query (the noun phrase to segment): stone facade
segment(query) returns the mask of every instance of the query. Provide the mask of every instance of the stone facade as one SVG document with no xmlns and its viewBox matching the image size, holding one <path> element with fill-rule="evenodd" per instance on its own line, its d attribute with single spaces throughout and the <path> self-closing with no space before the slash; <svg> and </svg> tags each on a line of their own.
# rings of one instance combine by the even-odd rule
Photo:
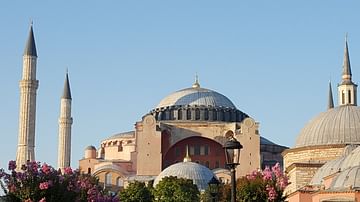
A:
<svg viewBox="0 0 360 202">
<path fill-rule="evenodd" d="M 331 160 L 335 159 L 339 157 L 343 154 L 344 149 L 346 145 L 341 144 L 337 145 L 331 145 L 315 146 L 311 146 L 299 148 L 288 149 L 283 152 L 284 159 L 284 163 L 285 171 L 287 174 L 291 183 L 286 190 L 287 193 L 291 193 L 303 187 L 309 183 L 317 170 L 320 167 L 325 163 Z"/>
</svg>

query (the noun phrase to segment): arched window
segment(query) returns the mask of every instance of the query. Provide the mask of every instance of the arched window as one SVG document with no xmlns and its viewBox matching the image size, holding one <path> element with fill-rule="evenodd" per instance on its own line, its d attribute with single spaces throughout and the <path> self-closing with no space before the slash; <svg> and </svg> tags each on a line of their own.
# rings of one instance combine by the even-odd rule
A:
<svg viewBox="0 0 360 202">
<path fill-rule="evenodd" d="M 119 142 L 118 148 L 118 152 L 119 152 L 123 151 L 122 142 L 123 141 Z"/>
<path fill-rule="evenodd" d="M 217 111 L 215 110 L 213 110 L 213 120 L 216 121 L 217 119 Z"/>
<path fill-rule="evenodd" d="M 191 120 L 191 110 L 189 109 L 187 109 L 186 113 L 187 111 L 187 120 Z"/>
<path fill-rule="evenodd" d="M 198 109 L 195 109 L 195 120 L 200 120 L 200 109 L 196 108 Z"/>
<path fill-rule="evenodd" d="M 208 120 L 209 118 L 209 113 L 208 109 L 205 109 L 204 114 L 204 120 Z"/>
<path fill-rule="evenodd" d="M 346 92 L 342 91 L 342 104 L 345 104 L 345 93 Z"/>
<path fill-rule="evenodd" d="M 88 174 L 91 174 L 91 168 L 88 168 Z"/>
<path fill-rule="evenodd" d="M 105 176 L 105 186 L 111 186 L 112 176 L 112 174 L 110 173 L 106 173 Z"/>
<path fill-rule="evenodd" d="M 178 109 L 178 120 L 182 120 L 183 118 L 182 114 L 183 115 L 182 113 L 182 109 Z"/>
<path fill-rule="evenodd" d="M 116 181 L 117 188 L 118 187 L 123 187 L 124 186 L 124 182 L 122 178 L 118 177 Z"/>
</svg>

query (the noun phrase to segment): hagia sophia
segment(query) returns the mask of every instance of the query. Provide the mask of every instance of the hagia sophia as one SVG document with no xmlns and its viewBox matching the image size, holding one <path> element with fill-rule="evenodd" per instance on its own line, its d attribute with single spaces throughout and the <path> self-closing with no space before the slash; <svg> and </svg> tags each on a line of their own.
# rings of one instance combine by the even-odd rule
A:
<svg viewBox="0 0 360 202">
<path fill-rule="evenodd" d="M 173 92 L 159 100 L 158 105 L 151 109 L 135 122 L 134 130 L 125 132 L 120 131 L 99 142 L 85 148 L 83 158 L 79 160 L 79 171 L 98 177 L 103 186 L 115 192 L 124 188 L 130 181 L 158 182 L 162 177 L 172 175 L 193 179 L 199 190 L 206 190 L 207 182 L 214 176 L 225 184 L 230 181 L 230 172 L 226 167 L 223 145 L 231 137 L 235 138 L 243 145 L 240 155 L 240 164 L 236 169 L 237 178 L 243 176 L 252 171 L 273 165 L 278 161 L 283 167 L 284 171 L 289 177 L 290 185 L 285 189 L 289 201 L 360 201 L 360 148 L 356 147 L 360 144 L 360 109 L 357 105 L 357 86 L 352 80 L 348 43 L 346 38 L 341 80 L 338 86 L 338 107 L 334 103 L 332 87 L 329 82 L 328 109 L 309 121 L 300 132 L 293 147 L 281 146 L 261 136 L 261 123 L 253 117 L 237 108 L 235 104 L 223 94 L 201 86 L 197 76 L 193 84 Z M 36 75 L 37 55 L 34 34 L 31 26 L 23 57 L 23 74 L 20 83 L 20 108 L 18 146 L 16 160 L 18 165 L 23 164 L 28 160 L 34 160 L 36 103 L 36 93 L 38 86 Z M 71 114 L 71 103 L 72 99 L 68 74 L 66 75 L 63 94 L 61 100 L 59 123 L 58 168 L 62 169 L 70 166 L 71 146 L 71 128 L 73 121 Z"/>
</svg>

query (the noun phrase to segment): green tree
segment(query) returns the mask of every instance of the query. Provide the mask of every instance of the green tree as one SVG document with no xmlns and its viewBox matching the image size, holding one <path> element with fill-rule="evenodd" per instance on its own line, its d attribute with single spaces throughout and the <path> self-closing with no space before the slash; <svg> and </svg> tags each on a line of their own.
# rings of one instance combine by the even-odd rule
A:
<svg viewBox="0 0 360 202">
<path fill-rule="evenodd" d="M 146 183 L 136 181 L 131 183 L 130 183 L 128 187 L 119 193 L 121 201 L 124 202 L 151 202 L 153 198 L 151 191 L 145 184 Z"/>
<path fill-rule="evenodd" d="M 227 202 L 231 200 L 231 188 L 230 184 L 226 184 L 220 183 L 218 193 L 216 197 L 217 200 L 215 201 L 222 202 Z M 201 201 L 208 202 L 212 202 L 212 197 L 210 193 L 208 187 L 201 195 Z"/>
<path fill-rule="evenodd" d="M 194 184 L 193 184 L 192 180 L 182 178 L 178 178 L 173 176 L 168 176 L 170 177 L 164 177 L 156 186 L 154 190 L 154 193 L 155 201 L 164 202 L 193 202 L 200 201 L 200 194 L 198 189 L 196 185 Z"/>
</svg>

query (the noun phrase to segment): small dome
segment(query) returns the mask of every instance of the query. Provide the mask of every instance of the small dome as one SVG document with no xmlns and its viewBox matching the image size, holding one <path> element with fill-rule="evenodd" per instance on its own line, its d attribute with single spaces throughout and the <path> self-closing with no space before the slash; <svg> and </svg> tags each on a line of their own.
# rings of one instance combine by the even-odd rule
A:
<svg viewBox="0 0 360 202">
<path fill-rule="evenodd" d="M 330 184 L 330 189 L 333 190 L 339 190 L 358 189 L 360 188 L 360 166 L 356 166 L 345 170 L 339 173 L 339 175 L 333 180 L 331 186 Z"/>
<path fill-rule="evenodd" d="M 196 184 L 199 190 L 204 190 L 208 187 L 208 183 L 214 176 L 213 172 L 209 169 L 208 168 L 197 163 L 191 162 L 181 162 L 172 165 L 163 170 L 156 178 L 154 182 L 154 187 L 160 182 L 162 178 L 169 176 L 175 176 L 179 178 L 182 178 L 189 179 L 193 180 L 193 183 Z"/>
<path fill-rule="evenodd" d="M 309 122 L 302 130 L 299 135 L 297 139 L 295 147 L 300 147 L 320 145 L 343 144 L 360 144 L 360 107 L 354 106 L 346 105 L 334 108 L 320 114 Z"/>
<path fill-rule="evenodd" d="M 209 89 L 201 88 L 198 86 L 193 86 L 195 87 L 183 89 L 175 92 L 167 96 L 163 99 L 159 103 L 156 108 L 168 107 L 173 106 L 188 106 L 188 105 L 192 106 L 196 105 L 197 106 L 205 106 L 218 107 L 231 108 L 236 109 L 235 105 L 225 96 L 219 93 Z"/>
<path fill-rule="evenodd" d="M 92 145 L 88 146 L 84 149 L 87 150 L 96 150 L 96 148 Z"/>
</svg>

